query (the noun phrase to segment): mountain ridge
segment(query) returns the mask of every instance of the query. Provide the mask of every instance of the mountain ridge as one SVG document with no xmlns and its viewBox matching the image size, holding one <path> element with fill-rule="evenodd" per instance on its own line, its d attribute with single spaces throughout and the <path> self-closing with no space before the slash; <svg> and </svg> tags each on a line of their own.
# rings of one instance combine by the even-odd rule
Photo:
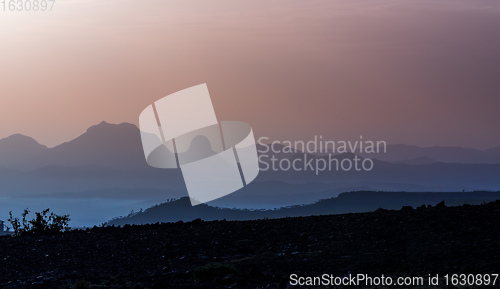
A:
<svg viewBox="0 0 500 289">
<path fill-rule="evenodd" d="M 127 168 L 143 168 L 147 166 L 144 161 L 140 137 L 139 130 L 135 125 L 129 123 L 113 124 L 102 122 L 98 124 L 90 127 L 82 134 L 74 139 L 51 148 L 47 148 L 31 155 L 30 158 L 24 158 L 16 163 L 4 163 L 0 162 L 0 166 L 12 167 L 17 169 L 28 170 L 33 170 L 52 165 L 67 166 L 92 165 L 101 165 L 120 169 Z M 0 150 L 0 155 L 6 154 Z"/>
<path fill-rule="evenodd" d="M 0 166 L 11 167 L 16 168 L 16 164 L 20 162 L 28 161 L 29 159 L 42 152 L 48 150 L 47 147 L 39 143 L 34 139 L 28 136 L 20 134 L 14 134 L 10 136 L 2 139 L 0 139 Z"/>
<path fill-rule="evenodd" d="M 410 206 L 414 208 L 421 206 L 435 205 L 443 201 L 452 205 L 479 204 L 500 199 L 500 192 L 422 192 L 417 193 L 397 192 L 356 191 L 341 193 L 336 197 L 323 199 L 309 204 L 284 207 L 276 210 L 256 210 L 223 208 L 210 206 L 206 204 L 202 204 L 192 207 L 188 196 L 176 200 L 153 206 L 141 212 L 110 220 L 107 225 L 138 225 L 160 223 L 165 222 L 192 221 L 196 219 L 207 221 L 221 220 L 234 221 L 251 220 L 271 218 L 302 217 L 308 216 L 371 212 L 380 209 L 399 209 Z"/>
<path fill-rule="evenodd" d="M 125 122 L 118 124 L 114 124 L 103 121 L 98 124 L 92 126 L 76 138 L 53 147 L 49 148 L 39 143 L 33 138 L 19 134 L 15 134 L 0 140 L 0 166 L 24 170 L 31 170 L 51 165 L 69 166 L 88 165 L 102 165 L 117 168 L 143 168 L 147 165 L 144 159 L 139 129 L 136 125 Z M 500 163 L 500 147 L 482 150 L 452 146 L 440 146 L 422 147 L 404 144 L 396 144 L 387 146 L 387 153 L 379 153 L 367 154 L 360 152 L 355 153 L 362 158 L 370 158 L 392 163 L 404 163 L 412 165 L 418 165 L 434 163 L 479 164 L 495 164 Z M 295 154 L 272 153 L 280 158 L 293 158 Z M 321 154 L 309 154 L 320 158 Z M 264 148 L 257 144 L 260 151 Z"/>
</svg>

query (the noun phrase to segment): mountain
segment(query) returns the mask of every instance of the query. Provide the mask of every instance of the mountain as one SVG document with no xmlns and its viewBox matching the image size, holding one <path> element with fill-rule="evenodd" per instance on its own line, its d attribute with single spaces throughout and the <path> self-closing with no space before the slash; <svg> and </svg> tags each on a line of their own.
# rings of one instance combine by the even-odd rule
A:
<svg viewBox="0 0 500 289">
<path fill-rule="evenodd" d="M 417 158 L 411 159 L 404 161 L 398 162 L 401 163 L 411 165 L 424 165 L 433 164 L 437 162 L 427 157 L 419 157 Z"/>
<path fill-rule="evenodd" d="M 269 162 L 272 155 L 289 163 L 296 160 L 301 171 L 291 169 L 263 170 L 262 165 L 258 178 L 249 185 L 234 193 L 217 200 L 211 205 L 242 208 L 272 208 L 297 204 L 303 204 L 334 196 L 345 191 L 363 190 L 408 191 L 433 191 L 437 192 L 450 191 L 499 190 L 500 164 L 488 164 L 500 156 L 500 148 L 481 151 L 471 149 L 435 147 L 431 148 L 422 148 L 404 145 L 389 146 L 386 154 L 361 156 L 373 159 L 374 166 L 372 171 L 356 171 L 328 170 L 317 172 L 304 165 L 306 159 L 314 161 L 318 160 L 329 161 L 329 157 L 299 152 L 283 153 L 283 146 L 277 144 L 278 153 L 267 151 L 268 157 L 260 159 Z M 139 130 L 135 125 L 126 123 L 112 124 L 102 122 L 92 127 L 75 139 L 52 148 L 48 148 L 25 136 L 16 135 L 0 140 L 0 196 L 33 196 L 52 195 L 58 193 L 80 193 L 113 189 L 138 192 L 142 189 L 162 190 L 176 193 L 171 195 L 165 194 L 165 199 L 188 195 L 180 170 L 155 169 L 147 165 L 143 153 Z M 335 160 L 354 159 L 356 154 L 346 153 L 333 156 Z M 258 144 L 261 157 L 267 148 Z M 448 164 L 441 160 L 449 160 Z M 459 163 L 469 161 L 474 163 Z"/>
<path fill-rule="evenodd" d="M 19 163 L 27 162 L 34 157 L 39 154 L 48 150 L 46 146 L 42 145 L 32 138 L 19 134 L 15 134 L 0 140 L 0 166 L 10 167 L 14 168 L 18 168 Z"/>
<path fill-rule="evenodd" d="M 27 171 L 49 166 L 69 166 L 96 165 L 125 170 L 142 170 L 147 167 L 143 153 L 139 130 L 135 125 L 127 123 L 113 124 L 102 122 L 91 127 L 80 136 L 70 141 L 51 148 L 42 145 L 32 138 L 18 134 L 0 140 L 0 166 Z M 424 165 L 436 163 L 473 164 L 500 164 L 500 148 L 494 148 L 486 150 L 480 150 L 456 147 L 420 147 L 408 145 L 387 145 L 387 153 L 369 154 L 357 153 L 360 157 L 376 159 L 386 162 L 414 165 Z M 280 159 L 294 159 L 305 156 L 299 151 L 295 153 L 283 153 L 283 145 L 274 143 L 273 147 L 278 149 L 280 153 L 266 152 Z M 258 144 L 257 148 L 261 153 L 269 148 Z M 322 157 L 314 154 L 308 154 L 309 157 Z"/>
<path fill-rule="evenodd" d="M 421 147 L 403 144 L 399 144 L 397 145 L 388 145 L 385 153 L 383 152 L 375 154 L 365 154 L 361 153 L 362 156 L 376 158 L 383 161 L 394 162 L 407 162 L 408 160 L 425 159 L 437 162 L 450 163 L 488 164 L 500 163 L 500 148 L 496 148 L 485 150 L 481 150 L 469 148 L 436 146 L 430 147 Z"/>
<path fill-rule="evenodd" d="M 497 148 L 493 148 L 486 150 L 487 153 L 491 155 L 494 160 L 499 163 L 500 163 L 500 147 L 495 147 Z"/>
<path fill-rule="evenodd" d="M 154 206 L 142 212 L 111 220 L 107 225 L 116 225 L 135 224 L 133 225 L 160 223 L 165 222 L 190 221 L 200 218 L 205 221 L 220 220 L 252 220 L 268 218 L 276 218 L 353 213 L 368 212 L 380 209 L 399 209 L 404 206 L 411 206 L 415 208 L 422 205 L 435 205 L 442 201 L 451 205 L 476 204 L 493 201 L 500 199 L 500 192 L 472 192 L 468 193 L 456 192 L 448 192 L 444 193 L 436 192 L 415 193 L 401 192 L 381 192 L 359 191 L 339 194 L 336 198 L 323 199 L 313 204 L 281 208 L 277 210 L 259 210 L 233 209 L 213 207 L 203 204 L 192 207 L 188 197 Z"/>
<path fill-rule="evenodd" d="M 91 127 L 84 133 L 75 139 L 52 148 L 39 149 L 28 157 L 16 162 L 6 163 L 0 161 L 0 165 L 19 168 L 26 170 L 32 170 L 47 166 L 70 166 L 99 165 L 119 169 L 129 169 L 133 170 L 147 168 L 144 158 L 140 137 L 139 130 L 135 125 L 127 123 L 117 124 L 110 124 L 106 122 L 102 122 L 99 124 Z"/>
</svg>

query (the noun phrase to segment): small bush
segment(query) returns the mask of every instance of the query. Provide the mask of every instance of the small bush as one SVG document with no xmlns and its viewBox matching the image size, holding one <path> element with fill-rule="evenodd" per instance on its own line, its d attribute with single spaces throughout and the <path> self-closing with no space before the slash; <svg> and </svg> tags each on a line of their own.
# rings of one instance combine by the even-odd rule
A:
<svg viewBox="0 0 500 289">
<path fill-rule="evenodd" d="M 27 215 L 31 212 L 27 209 L 21 214 L 22 218 L 21 220 L 17 217 L 13 217 L 11 210 L 9 213 L 9 217 L 8 221 L 10 222 L 16 236 L 20 235 L 32 233 L 36 234 L 43 233 L 49 233 L 67 231 L 69 230 L 69 222 L 70 220 L 69 215 L 57 215 L 48 209 L 44 210 L 41 212 L 35 212 L 35 217 L 31 220 L 27 220 Z"/>
</svg>

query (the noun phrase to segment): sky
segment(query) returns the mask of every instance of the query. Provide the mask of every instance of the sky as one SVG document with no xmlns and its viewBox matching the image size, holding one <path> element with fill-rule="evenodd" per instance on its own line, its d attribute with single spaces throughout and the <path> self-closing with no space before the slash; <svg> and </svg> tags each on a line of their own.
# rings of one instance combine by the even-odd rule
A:
<svg viewBox="0 0 500 289">
<path fill-rule="evenodd" d="M 483 149 L 500 146 L 499 124 L 500 120 L 500 4 L 497 0 L 367 1 L 342 1 L 320 0 L 309 1 L 161 0 L 138 1 L 124 0 L 57 0 L 51 12 L 0 12 L 0 139 L 15 133 L 27 135 L 50 147 L 75 138 L 91 126 L 103 121 L 114 123 L 128 122 L 138 124 L 139 113 L 151 103 L 171 93 L 202 83 L 207 83 L 218 119 L 246 121 L 252 125 L 256 137 L 265 136 L 279 140 L 311 140 L 316 134 L 332 140 L 367 139 L 424 146 L 463 146 Z"/>
</svg>

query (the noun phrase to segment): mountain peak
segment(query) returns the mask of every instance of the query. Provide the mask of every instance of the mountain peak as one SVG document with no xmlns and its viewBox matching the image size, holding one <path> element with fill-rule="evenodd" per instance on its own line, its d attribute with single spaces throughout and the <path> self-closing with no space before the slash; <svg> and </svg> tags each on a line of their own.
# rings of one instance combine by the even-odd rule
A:
<svg viewBox="0 0 500 289">
<path fill-rule="evenodd" d="M 39 143 L 34 139 L 30 137 L 20 134 L 15 134 L 0 140 L 0 163 L 4 166 L 11 166 L 17 168 L 16 164 L 22 163 L 30 159 L 35 155 L 49 149 L 47 147 Z"/>
<path fill-rule="evenodd" d="M 22 134 L 17 133 L 9 136 L 3 139 L 0 139 L 0 145 L 17 145 L 45 148 L 47 147 L 39 143 L 34 139 L 28 136 L 26 136 Z"/>
<path fill-rule="evenodd" d="M 26 166 L 30 169 L 38 168 L 49 165 L 67 166 L 82 165 L 99 165 L 116 168 L 142 168 L 145 166 L 144 155 L 142 148 L 139 130 L 135 125 L 129 123 L 113 124 L 106 122 L 102 122 L 89 128 L 83 134 L 72 140 L 59 145 L 36 157 Z"/>
<path fill-rule="evenodd" d="M 92 126 L 87 129 L 87 132 L 102 131 L 106 131 L 114 128 L 127 129 L 138 129 L 136 128 L 138 127 L 133 124 L 125 122 L 119 124 L 115 124 L 109 123 L 105 121 L 103 121 L 96 125 L 94 125 Z"/>
</svg>

